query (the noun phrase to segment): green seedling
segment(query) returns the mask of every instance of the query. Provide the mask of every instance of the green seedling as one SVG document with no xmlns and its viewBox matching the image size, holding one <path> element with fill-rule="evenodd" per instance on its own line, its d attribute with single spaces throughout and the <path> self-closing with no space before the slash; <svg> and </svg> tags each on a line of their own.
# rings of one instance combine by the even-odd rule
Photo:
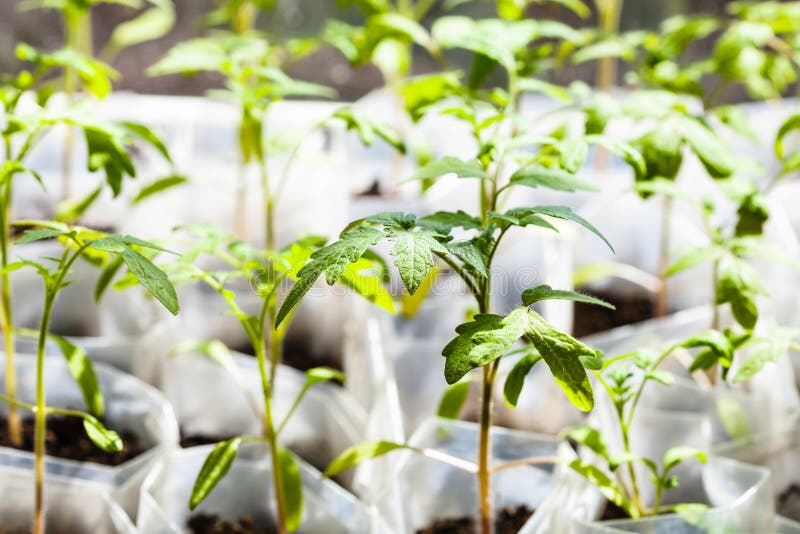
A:
<svg viewBox="0 0 800 534">
<path fill-rule="evenodd" d="M 10 77 L 0 86 L 0 103 L 2 107 L 3 126 L 2 133 L 5 160 L 0 170 L 0 270 L 0 324 L 3 330 L 6 359 L 5 394 L 16 400 L 16 376 L 14 364 L 14 322 L 11 283 L 7 267 L 12 260 L 11 208 L 14 182 L 26 176 L 36 180 L 44 189 L 45 183 L 36 171 L 26 164 L 26 158 L 48 131 L 58 125 L 65 125 L 83 132 L 86 142 L 88 171 L 102 173 L 101 183 L 84 199 L 62 204 L 55 216 L 59 222 L 74 222 L 86 212 L 107 187 L 115 197 L 122 191 L 124 177 L 134 178 L 136 173 L 129 147 L 135 142 L 143 142 L 150 145 L 169 161 L 167 149 L 157 136 L 144 125 L 130 122 L 114 123 L 97 119 L 81 105 L 56 113 L 40 106 L 24 114 L 18 110 L 20 101 L 26 93 L 34 94 L 43 107 L 50 93 L 45 81 L 51 71 L 72 66 L 80 72 L 88 85 L 101 91 L 110 86 L 106 69 L 98 62 L 67 50 L 53 53 L 43 53 L 25 45 L 19 45 L 17 52 L 19 57 L 33 64 L 34 68 Z M 12 404 L 9 410 L 8 425 L 12 443 L 19 445 L 22 441 L 20 420 L 16 407 Z"/>
<path fill-rule="evenodd" d="M 490 429 L 492 425 L 492 393 L 501 357 L 520 339 L 526 340 L 546 363 L 568 398 L 583 411 L 591 410 L 594 400 L 585 366 L 596 365 L 597 352 L 545 322 L 530 306 L 544 299 L 577 300 L 605 306 L 609 305 L 586 295 L 539 286 L 522 292 L 520 306 L 506 315 L 491 313 L 492 265 L 498 247 L 509 231 L 530 226 L 556 232 L 555 220 L 570 221 L 605 239 L 593 225 L 566 207 L 538 205 L 503 210 L 509 191 L 520 188 L 547 188 L 560 191 L 593 190 L 594 186 L 579 179 L 574 173 L 583 164 L 590 144 L 607 146 L 637 166 L 644 166 L 640 155 L 628 145 L 600 135 L 565 139 L 535 133 L 535 120 L 522 119 L 517 113 L 518 98 L 523 92 L 560 89 L 531 77 L 530 58 L 542 57 L 545 40 L 570 35 L 567 27 L 547 21 L 470 20 L 463 17 L 444 17 L 435 23 L 431 33 L 441 49 L 462 49 L 473 53 L 473 67 L 468 74 L 450 72 L 410 80 L 405 103 L 412 117 L 420 118 L 431 112 L 458 117 L 471 132 L 478 148 L 472 159 L 445 157 L 421 167 L 411 179 L 426 180 L 454 174 L 462 179 L 479 181 L 478 213 L 440 211 L 423 217 L 397 212 L 381 213 L 351 223 L 342 233 L 339 240 L 313 253 L 297 274 L 297 280 L 277 313 L 275 324 L 279 327 L 306 293 L 323 274 L 328 283 L 334 283 L 348 267 L 373 254 L 372 247 L 385 240 L 391 243 L 395 264 L 409 294 L 416 294 L 439 259 L 461 278 L 474 296 L 479 313 L 456 329 L 457 337 L 444 348 L 446 383 L 455 385 L 474 369 L 480 369 L 482 390 L 478 455 L 475 465 L 448 457 L 444 460 L 474 473 L 478 481 L 481 530 L 490 533 L 492 526 L 490 475 L 503 466 L 490 467 Z M 393 451 L 410 448 L 405 444 L 382 442 L 359 445 L 346 451 L 325 471 L 330 477 L 361 462 Z M 507 89 L 482 89 L 485 79 L 496 68 L 504 70 L 508 80 Z"/>
<path fill-rule="evenodd" d="M 71 227 L 60 223 L 33 221 L 24 225 L 38 227 L 25 233 L 16 243 L 24 244 L 44 239 L 58 239 L 65 247 L 60 257 L 46 259 L 47 264 L 25 259 L 8 264 L 3 267 L 3 274 L 21 268 L 31 268 L 39 274 L 45 286 L 44 302 L 38 332 L 36 362 L 36 405 L 24 403 L 7 394 L 1 398 L 11 406 L 29 410 L 35 414 L 34 452 L 35 456 L 35 485 L 34 534 L 45 533 L 44 497 L 46 417 L 49 413 L 82 418 L 87 435 L 101 450 L 114 452 L 122 450 L 122 441 L 117 433 L 106 428 L 98 418 L 103 415 L 104 404 L 95 372 L 85 351 L 65 339 L 55 337 L 81 390 L 87 406 L 87 412 L 47 407 L 45 382 L 45 350 L 53 307 L 58 295 L 71 282 L 68 278 L 71 269 L 77 260 L 90 254 L 93 262 L 102 257 L 107 265 L 117 261 L 126 266 L 130 276 L 146 289 L 171 313 L 177 314 L 179 309 L 176 292 L 165 274 L 149 260 L 143 250 L 164 250 L 155 245 L 130 236 L 111 235 L 78 227 Z"/>
<path fill-rule="evenodd" d="M 167 267 L 175 283 L 201 282 L 216 291 L 239 321 L 255 351 L 261 380 L 263 408 L 257 411 L 262 420 L 262 434 L 255 436 L 241 436 L 219 443 L 205 461 L 192 490 L 189 506 L 192 510 L 201 503 L 227 473 L 242 443 L 249 441 L 263 441 L 268 444 L 272 463 L 272 480 L 277 510 L 276 525 L 279 532 L 293 532 L 300 527 L 303 509 L 302 483 L 299 470 L 293 455 L 280 442 L 281 432 L 309 389 L 317 383 L 331 380 L 344 381 L 344 376 L 340 372 L 324 367 L 313 368 L 306 372 L 306 385 L 296 397 L 290 410 L 280 422 L 275 419 L 273 403 L 275 396 L 277 368 L 281 360 L 284 337 L 289 325 L 291 313 L 285 307 L 278 323 L 276 318 L 283 282 L 294 279 L 302 284 L 302 270 L 311 256 L 324 251 L 324 238 L 312 237 L 301 239 L 278 251 L 261 251 L 207 227 L 187 227 L 192 248 L 176 263 Z M 338 282 L 387 310 L 393 311 L 392 297 L 383 286 L 385 268 L 378 256 L 360 257 L 357 261 L 344 263 L 330 282 Z M 237 302 L 237 295 L 231 287 L 238 280 L 249 280 L 261 299 L 260 309 L 254 314 L 247 313 Z M 235 364 L 226 348 L 219 341 L 190 345 L 208 356 L 230 372 L 235 372 Z M 224 269 L 211 271 L 197 267 L 197 261 L 209 256 L 223 262 Z"/>
<path fill-rule="evenodd" d="M 64 48 L 52 54 L 61 58 L 59 66 L 63 68 L 62 76 L 55 81 L 66 96 L 69 104 L 73 104 L 77 93 L 83 90 L 96 98 L 105 98 L 111 91 L 110 80 L 117 77 L 117 73 L 99 59 L 95 59 L 91 16 L 93 7 L 102 4 L 121 4 L 136 10 L 142 10 L 132 19 L 122 22 L 114 28 L 101 56 L 104 61 L 109 61 L 125 48 L 162 37 L 173 27 L 176 15 L 172 0 L 23 0 L 19 5 L 25 9 L 41 9 L 56 10 L 62 17 L 64 28 Z M 64 141 L 62 165 L 62 183 L 61 200 L 65 201 L 71 198 L 71 174 L 74 139 L 72 130 L 68 128 Z M 106 80 L 98 79 L 101 70 Z M 51 83 L 50 90 L 55 89 Z"/>
</svg>

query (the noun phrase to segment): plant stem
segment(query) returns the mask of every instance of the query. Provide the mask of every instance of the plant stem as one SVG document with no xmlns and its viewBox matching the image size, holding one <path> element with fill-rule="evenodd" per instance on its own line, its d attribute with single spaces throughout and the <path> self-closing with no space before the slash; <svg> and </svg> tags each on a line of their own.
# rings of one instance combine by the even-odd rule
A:
<svg viewBox="0 0 800 534">
<path fill-rule="evenodd" d="M 478 479 L 481 522 L 481 534 L 491 534 L 493 530 L 491 492 L 491 486 L 490 482 L 491 472 L 489 464 L 491 451 L 490 434 L 492 423 L 493 393 L 493 385 L 499 360 L 495 360 L 492 364 L 483 367 L 483 382 L 481 402 L 478 471 L 477 475 Z"/>
<path fill-rule="evenodd" d="M 234 32 L 240 35 L 248 33 L 254 28 L 257 15 L 256 5 L 249 1 L 245 1 L 240 4 L 235 13 L 233 23 Z"/>
<path fill-rule="evenodd" d="M 615 34 L 619 32 L 623 0 L 596 0 L 600 28 L 604 33 Z M 617 77 L 617 60 L 613 57 L 604 57 L 600 59 L 598 66 L 597 81 L 598 86 L 602 91 L 607 91 L 613 88 L 616 83 Z"/>
<path fill-rule="evenodd" d="M 5 386 L 6 394 L 13 399 L 17 398 L 14 331 L 10 276 L 9 272 L 4 272 L 0 277 L 0 325 L 3 329 L 5 353 Z M 8 178 L 0 196 L 0 265 L 4 270 L 9 263 L 10 247 L 10 207 L 12 195 L 12 180 Z M 17 407 L 13 404 L 9 404 L 7 421 L 10 441 L 15 447 L 19 447 L 23 444 L 21 425 L 21 420 Z M 10 143 L 6 142 L 6 161 L 11 161 L 11 150 Z"/>
<path fill-rule="evenodd" d="M 51 312 L 55 294 L 48 289 L 45 299 L 45 303 L 41 321 L 37 349 L 36 376 L 35 442 L 35 501 L 34 534 L 44 534 L 44 497 L 43 493 L 44 481 L 44 467 L 46 428 L 46 395 L 44 379 L 45 348 Z"/>
<path fill-rule="evenodd" d="M 666 273 L 669 266 L 669 255 L 671 244 L 671 231 L 670 224 L 672 215 L 673 203 L 673 199 L 669 196 L 665 196 L 663 200 L 663 209 L 661 219 L 661 224 L 660 243 L 658 272 L 659 284 L 658 290 L 655 296 L 655 317 L 661 317 L 667 314 L 667 278 Z"/>
<path fill-rule="evenodd" d="M 263 160 L 259 162 L 263 200 L 265 209 L 265 243 L 267 252 L 271 252 L 275 250 L 274 218 L 274 212 L 275 204 L 274 199 L 271 193 L 267 163 Z"/>
</svg>

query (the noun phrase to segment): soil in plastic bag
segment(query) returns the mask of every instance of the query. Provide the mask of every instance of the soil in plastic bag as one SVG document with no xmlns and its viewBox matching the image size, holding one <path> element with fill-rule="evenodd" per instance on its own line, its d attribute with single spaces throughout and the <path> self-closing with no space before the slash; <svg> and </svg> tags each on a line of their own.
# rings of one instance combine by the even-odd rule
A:
<svg viewBox="0 0 800 534">
<path fill-rule="evenodd" d="M 599 306 L 578 302 L 574 303 L 573 335 L 578 338 L 605 331 L 621 326 L 637 323 L 655 317 L 655 302 L 652 296 L 646 293 L 621 293 L 584 287 L 579 287 L 576 291 L 583 292 L 615 305 L 616 311 Z"/>
<path fill-rule="evenodd" d="M 516 534 L 535 512 L 526 506 L 522 505 L 520 506 L 504 508 L 497 513 L 495 520 L 495 534 Z M 478 532 L 478 523 L 472 518 L 445 518 L 434 521 L 430 526 L 417 530 L 417 534 L 474 534 Z"/>
<path fill-rule="evenodd" d="M 123 440 L 123 447 L 121 451 L 112 453 L 106 452 L 97 447 L 88 437 L 84 428 L 82 418 L 51 415 L 47 417 L 46 448 L 47 455 L 59 458 L 99 464 L 110 466 L 116 466 L 136 457 L 144 451 L 137 437 L 131 432 L 117 430 Z M 35 421 L 31 417 L 22 420 L 23 444 L 18 449 L 33 452 L 34 448 Z M 12 448 L 17 448 L 11 443 L 6 416 L 0 414 L 0 446 Z"/>
<path fill-rule="evenodd" d="M 778 496 L 778 499 L 776 504 L 777 514 L 795 521 L 800 521 L 800 485 L 796 484 L 792 484 Z"/>
<path fill-rule="evenodd" d="M 222 519 L 218 515 L 201 513 L 192 516 L 188 519 L 187 524 L 189 532 L 196 534 L 255 534 L 261 532 L 255 525 L 252 519 L 247 516 L 241 517 L 240 519 L 231 521 Z M 267 531 L 268 533 L 277 532 L 274 528 Z"/>
</svg>

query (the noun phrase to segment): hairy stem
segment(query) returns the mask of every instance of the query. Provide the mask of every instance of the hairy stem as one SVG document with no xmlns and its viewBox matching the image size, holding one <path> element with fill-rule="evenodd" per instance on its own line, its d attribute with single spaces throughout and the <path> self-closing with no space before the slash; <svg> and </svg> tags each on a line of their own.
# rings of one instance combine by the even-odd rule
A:
<svg viewBox="0 0 800 534">
<path fill-rule="evenodd" d="M 490 433 L 492 425 L 493 393 L 493 385 L 497 370 L 499 359 L 491 364 L 483 367 L 483 379 L 481 403 L 479 447 L 478 470 L 477 475 L 478 479 L 481 523 L 481 534 L 491 534 L 493 530 L 491 492 L 490 478 L 491 474 L 490 461 L 491 446 Z"/>
<path fill-rule="evenodd" d="M 667 278 L 666 273 L 669 266 L 669 254 L 671 246 L 671 231 L 670 224 L 672 215 L 673 199 L 669 196 L 665 196 L 663 200 L 663 208 L 661 222 L 660 243 L 658 273 L 659 283 L 658 290 L 655 296 L 655 317 L 661 317 L 667 314 Z"/>
</svg>

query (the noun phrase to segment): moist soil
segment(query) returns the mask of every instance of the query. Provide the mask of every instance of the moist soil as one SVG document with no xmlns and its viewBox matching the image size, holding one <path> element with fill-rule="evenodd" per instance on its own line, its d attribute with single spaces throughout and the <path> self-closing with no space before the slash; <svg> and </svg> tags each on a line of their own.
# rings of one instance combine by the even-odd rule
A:
<svg viewBox="0 0 800 534">
<path fill-rule="evenodd" d="M 599 519 L 603 521 L 609 520 L 630 519 L 630 515 L 626 513 L 623 509 L 610 501 L 606 501 L 606 505 L 602 514 Z"/>
<path fill-rule="evenodd" d="M 495 534 L 517 534 L 522 527 L 535 512 L 526 506 L 522 505 L 515 507 L 508 507 L 501 510 L 497 513 L 495 520 Z M 478 523 L 471 517 L 469 518 L 451 518 L 439 519 L 433 522 L 430 526 L 417 530 L 417 534 L 474 534 L 478 532 Z"/>
<path fill-rule="evenodd" d="M 47 455 L 59 458 L 112 466 L 116 466 L 136 457 L 145 451 L 133 433 L 125 431 L 118 431 L 123 441 L 123 450 L 112 453 L 102 451 L 87 436 L 81 418 L 51 415 L 47 418 L 46 447 Z M 22 421 L 23 439 L 23 445 L 17 449 L 33 452 L 34 448 L 34 439 L 35 421 L 31 417 Z M 11 442 L 8 432 L 8 425 L 5 415 L 0 415 L 0 446 L 16 448 Z"/>
<path fill-rule="evenodd" d="M 574 303 L 573 335 L 579 338 L 605 331 L 621 326 L 641 322 L 655 317 L 655 301 L 652 295 L 641 293 L 637 294 L 629 293 L 622 294 L 611 290 L 596 290 L 581 286 L 577 291 L 584 292 L 615 305 L 616 310 L 612 310 L 599 306 L 578 302 Z"/>
<path fill-rule="evenodd" d="M 776 505 L 776 511 L 778 515 L 797 521 L 800 521 L 800 485 L 796 484 L 793 484 L 779 495 Z"/>
<path fill-rule="evenodd" d="M 306 371 L 315 367 L 328 367 L 343 372 L 342 362 L 342 358 L 334 354 L 327 354 L 317 355 L 309 353 L 303 342 L 286 340 L 284 346 L 284 351 L 282 357 L 281 363 L 288 366 L 301 371 Z M 252 356 L 256 354 L 249 341 L 240 345 L 230 347 L 233 351 Z M 329 381 L 334 385 L 342 385 L 337 381 Z"/>
<path fill-rule="evenodd" d="M 255 525 L 252 519 L 248 516 L 244 516 L 237 520 L 230 521 L 222 519 L 218 515 L 201 513 L 191 516 L 187 521 L 187 526 L 190 532 L 194 534 L 256 534 L 262 532 Z M 276 531 L 273 529 L 266 531 L 271 533 Z"/>
</svg>

